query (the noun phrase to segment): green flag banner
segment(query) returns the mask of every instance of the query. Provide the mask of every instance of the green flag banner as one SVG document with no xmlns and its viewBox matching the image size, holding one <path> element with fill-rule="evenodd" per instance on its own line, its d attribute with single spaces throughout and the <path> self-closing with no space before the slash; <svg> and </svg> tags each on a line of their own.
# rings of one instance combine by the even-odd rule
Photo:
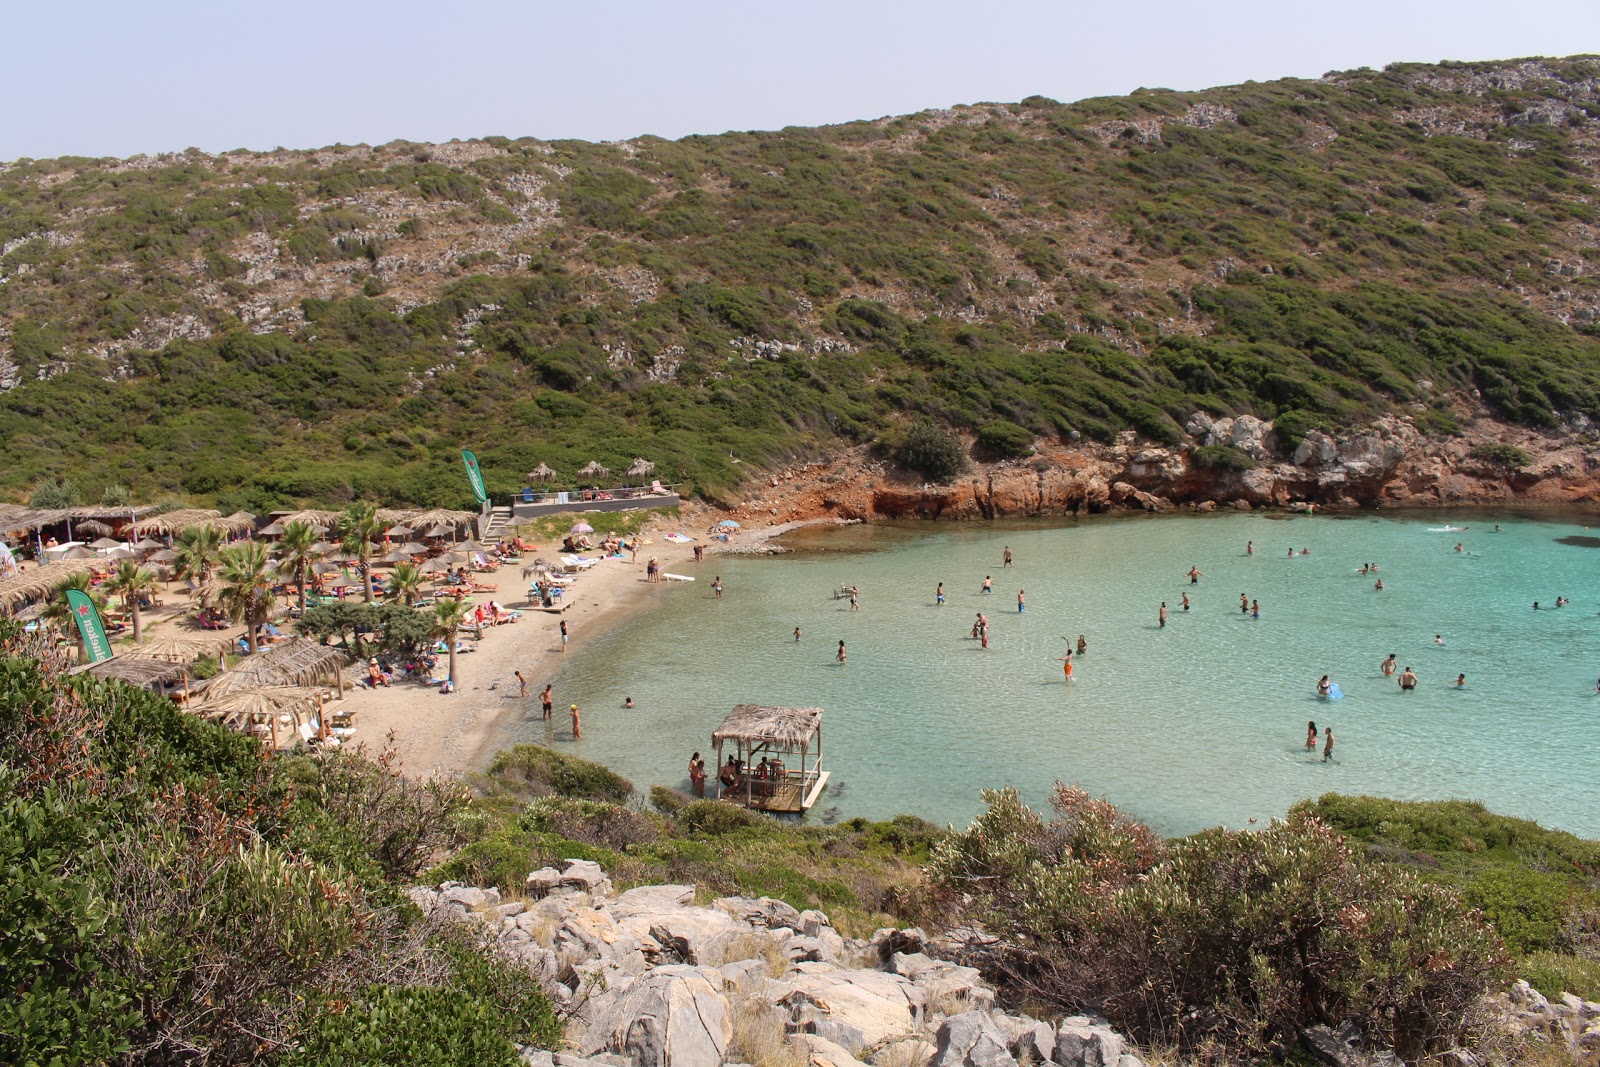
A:
<svg viewBox="0 0 1600 1067">
<path fill-rule="evenodd" d="M 112 658 L 113 654 L 99 614 L 89 594 L 79 589 L 66 590 L 66 598 L 92 663 Z"/>
<path fill-rule="evenodd" d="M 478 502 L 482 504 L 488 502 L 488 497 L 483 480 L 477 457 L 471 450 L 462 449 L 462 457 L 472 489 Z"/>
</svg>

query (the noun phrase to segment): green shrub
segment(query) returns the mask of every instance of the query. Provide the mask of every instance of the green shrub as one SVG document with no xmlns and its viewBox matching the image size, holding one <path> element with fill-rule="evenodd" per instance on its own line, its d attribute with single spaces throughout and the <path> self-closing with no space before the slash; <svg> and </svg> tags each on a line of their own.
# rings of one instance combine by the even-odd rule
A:
<svg viewBox="0 0 1600 1067">
<path fill-rule="evenodd" d="M 1252 469 L 1257 465 L 1255 460 L 1238 448 L 1227 445 L 1207 445 L 1195 449 L 1193 456 L 1196 463 L 1200 466 L 1211 470 L 1232 471 L 1243 471 Z"/>
<path fill-rule="evenodd" d="M 908 433 L 896 456 L 897 461 L 901 466 L 918 473 L 931 481 L 941 483 L 949 482 L 967 470 L 969 465 L 966 448 L 959 436 L 928 421 L 923 421 L 914 426 Z"/>
<path fill-rule="evenodd" d="M 1531 457 L 1526 451 L 1516 446 L 1499 443 L 1473 446 L 1469 454 L 1474 458 L 1488 462 L 1511 471 L 1517 471 L 1526 468 L 1531 462 Z"/>
<path fill-rule="evenodd" d="M 1558 948 L 1564 922 L 1572 912 L 1577 895 L 1568 881 L 1559 875 L 1543 873 L 1520 867 L 1505 866 L 1485 869 L 1472 876 L 1462 888 L 1461 895 L 1466 903 L 1481 910 L 1513 952 L 1521 955 Z"/>
<path fill-rule="evenodd" d="M 977 440 L 980 447 L 997 458 L 1004 459 L 1025 457 L 1033 453 L 1033 433 L 1016 424 L 1002 419 L 982 425 L 978 432 Z"/>
<path fill-rule="evenodd" d="M 773 817 L 738 805 L 714 800 L 700 799 L 683 806 L 676 814 L 676 820 L 682 828 L 692 833 L 710 836 L 721 836 L 739 830 L 773 825 Z"/>
<path fill-rule="evenodd" d="M 600 765 L 536 745 L 521 744 L 497 753 L 491 763 L 486 775 L 490 788 L 527 799 L 554 794 L 560 796 L 623 803 L 633 794 L 634 786 L 621 776 Z"/>
<path fill-rule="evenodd" d="M 449 988 L 377 986 L 339 1011 L 325 1010 L 316 1014 L 314 1026 L 305 1036 L 299 1049 L 281 1060 L 288 1067 L 389 1067 L 401 1063 L 423 1067 L 456 1067 L 465 1063 L 512 1067 L 519 1062 L 515 1045 L 505 1037 L 494 1005 Z"/>
</svg>

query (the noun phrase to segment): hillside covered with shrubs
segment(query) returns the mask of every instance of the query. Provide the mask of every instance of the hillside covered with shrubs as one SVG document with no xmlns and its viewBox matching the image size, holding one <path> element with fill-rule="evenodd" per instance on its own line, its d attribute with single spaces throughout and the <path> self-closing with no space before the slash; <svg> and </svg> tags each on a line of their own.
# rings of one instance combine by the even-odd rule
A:
<svg viewBox="0 0 1600 1067">
<path fill-rule="evenodd" d="M 899 449 L 919 422 L 960 432 L 989 457 L 1025 453 L 1034 438 L 1101 441 L 1124 429 L 1170 443 L 1191 411 L 1276 417 L 1281 437 L 1398 410 L 1443 435 L 1482 415 L 1553 431 L 1581 429 L 1600 416 L 1595 180 L 1600 148 L 1600 60 L 1575 59 L 1396 67 L 1185 93 L 1156 89 L 1065 105 L 1040 97 L 826 127 L 598 144 L 521 139 L 100 159 L 19 160 L 0 167 L 0 495 L 21 496 L 45 478 L 70 477 L 88 499 L 113 484 L 259 512 L 297 500 L 462 504 L 456 448 L 476 447 L 494 494 L 503 497 L 541 460 L 568 476 L 591 458 L 618 470 L 637 454 L 656 460 L 659 474 L 714 497 L 730 491 L 748 466 L 868 441 Z"/>
</svg>

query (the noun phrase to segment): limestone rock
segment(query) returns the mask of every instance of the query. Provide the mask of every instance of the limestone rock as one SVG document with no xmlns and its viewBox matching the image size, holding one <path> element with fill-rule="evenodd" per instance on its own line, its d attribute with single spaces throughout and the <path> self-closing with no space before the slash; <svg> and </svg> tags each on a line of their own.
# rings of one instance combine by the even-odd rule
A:
<svg viewBox="0 0 1600 1067">
<path fill-rule="evenodd" d="M 995 992 L 984 984 L 977 969 L 934 959 L 920 953 L 910 954 L 898 953 L 891 957 L 888 968 L 893 973 L 906 977 L 926 992 L 928 1003 L 938 1010 L 949 1010 L 940 1006 L 956 1002 L 962 1011 L 978 1010 L 986 1011 L 994 1006 Z"/>
<path fill-rule="evenodd" d="M 689 966 L 667 966 L 654 969 L 622 993 L 603 993 L 590 1004 L 591 1021 L 578 1043 L 580 1053 L 591 1056 L 609 1051 L 624 1056 L 632 1067 L 719 1067 L 732 1033 L 727 1002 L 717 988 L 721 976 Z"/>
<path fill-rule="evenodd" d="M 823 1035 L 853 1051 L 915 1035 L 926 1003 L 925 994 L 907 979 L 875 970 L 849 970 L 822 963 L 799 963 L 788 978 L 795 990 L 778 1002 L 798 1028 Z"/>
<path fill-rule="evenodd" d="M 1004 1034 L 984 1011 L 972 1011 L 948 1017 L 940 1026 L 936 1036 L 937 1047 L 929 1067 L 1016 1067 L 1016 1061 L 1008 1050 Z"/>
<path fill-rule="evenodd" d="M 1052 1059 L 1061 1067 L 1117 1067 L 1124 1048 L 1121 1037 L 1106 1027 L 1080 1025 L 1069 1019 L 1063 1022 L 1057 1031 L 1055 1053 Z"/>
<path fill-rule="evenodd" d="M 847 1049 L 823 1037 L 813 1034 L 803 1034 L 798 1037 L 806 1048 L 809 1067 L 862 1067 L 861 1062 Z"/>
</svg>

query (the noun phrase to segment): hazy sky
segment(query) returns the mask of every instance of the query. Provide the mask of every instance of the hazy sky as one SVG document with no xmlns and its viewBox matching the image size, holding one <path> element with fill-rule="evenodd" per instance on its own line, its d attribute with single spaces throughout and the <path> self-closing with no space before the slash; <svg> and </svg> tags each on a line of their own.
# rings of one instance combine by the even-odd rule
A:
<svg viewBox="0 0 1600 1067">
<path fill-rule="evenodd" d="M 0 7 L 0 159 L 207 149 L 294 147 L 499 135 L 600 140 L 831 123 L 978 101 L 1014 101 L 1035 93 L 1068 101 L 1156 86 L 1189 89 L 1406 61 L 1600 53 L 1600 4 L 1593 0 L 1349 0 L 1314 4 L 1280 0 L 1123 0 L 1119 2 L 1016 0 L 779 3 L 496 0 L 278 0 L 248 4 L 219 0 L 87 0 L 28 4 L 12 0 Z"/>
</svg>

